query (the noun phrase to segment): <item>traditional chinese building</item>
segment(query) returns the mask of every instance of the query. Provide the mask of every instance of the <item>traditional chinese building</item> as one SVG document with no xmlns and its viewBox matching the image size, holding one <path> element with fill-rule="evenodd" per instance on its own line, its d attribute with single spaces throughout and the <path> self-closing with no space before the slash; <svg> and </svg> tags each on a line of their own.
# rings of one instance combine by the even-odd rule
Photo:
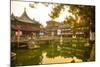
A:
<svg viewBox="0 0 100 67">
<path fill-rule="evenodd" d="M 26 12 L 26 10 L 24 10 L 23 14 L 19 17 L 14 16 L 14 15 L 12 12 L 11 19 L 11 35 L 12 37 L 16 36 L 16 32 L 21 31 L 22 32 L 21 36 L 23 37 L 28 36 L 32 36 L 32 34 L 38 35 L 41 29 L 41 27 L 40 29 L 41 24 L 33 19 L 33 20 L 29 18 Z"/>
<path fill-rule="evenodd" d="M 59 35 L 59 31 L 60 33 L 60 35 L 65 36 L 72 37 L 73 35 L 72 25 L 68 24 L 65 25 L 60 23 L 54 24 L 49 24 L 50 22 L 48 20 L 46 28 L 47 35 L 52 35 L 52 32 L 55 36 Z M 79 27 L 75 28 L 76 32 L 75 30 L 75 35 L 78 37 L 83 37 L 84 35 L 84 31 L 85 27 Z"/>
</svg>

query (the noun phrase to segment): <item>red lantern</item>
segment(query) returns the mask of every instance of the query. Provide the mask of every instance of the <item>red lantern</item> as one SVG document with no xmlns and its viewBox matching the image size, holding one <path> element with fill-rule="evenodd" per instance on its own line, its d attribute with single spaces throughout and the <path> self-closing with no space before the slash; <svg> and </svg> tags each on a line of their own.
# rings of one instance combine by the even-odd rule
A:
<svg viewBox="0 0 100 67">
<path fill-rule="evenodd" d="M 22 36 L 22 31 L 17 31 L 16 34 L 17 38 L 18 37 Z"/>
</svg>

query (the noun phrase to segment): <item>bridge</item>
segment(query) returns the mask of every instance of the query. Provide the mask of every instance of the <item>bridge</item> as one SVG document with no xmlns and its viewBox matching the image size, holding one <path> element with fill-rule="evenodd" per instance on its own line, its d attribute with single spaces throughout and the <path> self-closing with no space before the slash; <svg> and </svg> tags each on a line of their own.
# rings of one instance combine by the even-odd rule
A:
<svg viewBox="0 0 100 67">
<path fill-rule="evenodd" d="M 13 37 L 11 41 L 12 45 L 15 44 L 20 45 L 17 47 L 27 47 L 29 42 L 30 44 L 31 44 L 33 41 L 35 45 L 39 45 L 47 43 L 50 44 L 53 42 L 57 42 L 68 43 L 81 43 L 79 42 L 84 43 L 89 42 L 89 39 L 82 38 L 78 38 L 64 37 L 60 38 L 62 37 L 52 36 L 54 37 L 50 36 L 52 37 L 48 36 L 50 37 L 45 36 L 47 37 L 41 36 L 43 37 L 36 37 L 32 39 L 23 38 L 17 39 L 15 38 L 14 40 Z M 61 40 L 63 41 L 60 41 Z M 31 43 L 30 43 L 30 42 L 31 42 Z"/>
</svg>

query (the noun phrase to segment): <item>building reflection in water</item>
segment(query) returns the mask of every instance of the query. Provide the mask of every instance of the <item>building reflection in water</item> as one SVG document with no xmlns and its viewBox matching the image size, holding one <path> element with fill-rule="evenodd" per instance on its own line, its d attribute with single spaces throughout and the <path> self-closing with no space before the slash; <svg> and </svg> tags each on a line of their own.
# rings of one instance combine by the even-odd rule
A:
<svg viewBox="0 0 100 67">
<path fill-rule="evenodd" d="M 59 63 L 75 62 L 83 62 L 88 60 L 88 57 L 89 49 L 84 46 L 84 44 L 86 44 L 85 42 L 81 43 L 77 43 L 73 44 L 78 46 L 73 46 L 73 45 L 70 41 L 70 43 L 63 42 L 62 46 L 59 42 L 55 41 L 50 42 L 52 43 L 48 43 L 48 42 L 44 44 L 42 44 L 41 43 L 40 48 L 31 49 L 23 48 L 24 49 L 20 48 L 17 48 L 17 50 L 14 50 L 12 51 L 16 53 L 16 59 L 12 61 L 12 65 L 18 65 L 16 66 L 23 65 L 31 65 L 44 64 Z"/>
</svg>

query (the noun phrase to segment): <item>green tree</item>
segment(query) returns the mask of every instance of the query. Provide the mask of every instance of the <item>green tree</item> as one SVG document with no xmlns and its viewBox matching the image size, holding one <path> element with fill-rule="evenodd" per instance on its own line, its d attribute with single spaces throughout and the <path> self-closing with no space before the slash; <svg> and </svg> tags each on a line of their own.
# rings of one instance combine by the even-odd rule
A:
<svg viewBox="0 0 100 67">
<path fill-rule="evenodd" d="M 79 22 L 82 22 L 83 26 L 87 26 L 85 27 L 90 26 L 91 23 L 93 27 L 94 25 L 92 24 L 95 24 L 95 7 L 94 6 L 90 6 L 78 5 L 70 5 L 70 9 L 69 12 L 74 13 L 72 14 L 81 18 L 81 21 Z"/>
<path fill-rule="evenodd" d="M 53 26 L 61 24 L 60 23 L 55 21 L 54 19 L 59 17 L 61 10 L 65 9 L 64 8 L 64 5 L 62 4 L 54 4 L 54 6 L 53 4 L 54 8 L 52 8 L 52 10 L 50 14 L 49 13 L 50 18 L 53 18 L 51 20 L 47 22 L 48 25 L 52 25 Z"/>
<path fill-rule="evenodd" d="M 94 6 L 90 6 L 78 5 L 70 5 L 70 9 L 69 12 L 71 12 L 76 18 L 78 17 L 82 18 L 81 19 L 80 23 L 81 21 L 80 26 L 83 27 L 90 27 L 88 28 L 90 29 L 88 30 L 84 29 L 86 35 L 89 37 L 89 31 L 90 30 L 93 31 L 95 31 L 95 7 Z M 86 33 L 87 31 L 88 33 Z"/>
<path fill-rule="evenodd" d="M 64 9 L 64 5 L 62 4 L 53 5 L 56 7 L 54 7 L 49 15 L 52 19 L 54 19 L 58 17 L 59 17 L 59 15 L 62 9 Z"/>
<path fill-rule="evenodd" d="M 47 24 L 52 26 L 59 25 L 59 22 L 58 22 L 51 20 L 52 21 L 48 21 Z"/>
<path fill-rule="evenodd" d="M 76 32 L 76 25 L 78 25 L 74 22 L 76 22 L 76 18 L 75 20 L 72 16 L 67 16 L 69 17 L 66 17 L 63 23 L 66 24 L 64 25 L 70 24 L 73 34 L 74 36 Z"/>
<path fill-rule="evenodd" d="M 81 21 L 84 27 L 89 27 L 88 31 L 87 29 L 84 29 L 85 36 L 86 35 L 89 39 L 90 35 L 90 33 L 89 35 L 90 31 L 95 32 L 95 6 L 85 6 L 81 5 L 79 6 L 75 5 L 71 5 L 70 8 L 70 10 L 69 11 L 75 15 L 79 16 L 80 18 L 81 16 Z M 93 47 L 92 43 L 90 43 L 90 45 L 88 49 L 86 50 L 89 50 L 85 52 L 86 60 L 87 62 L 87 60 L 90 56 L 91 51 Z"/>
</svg>

